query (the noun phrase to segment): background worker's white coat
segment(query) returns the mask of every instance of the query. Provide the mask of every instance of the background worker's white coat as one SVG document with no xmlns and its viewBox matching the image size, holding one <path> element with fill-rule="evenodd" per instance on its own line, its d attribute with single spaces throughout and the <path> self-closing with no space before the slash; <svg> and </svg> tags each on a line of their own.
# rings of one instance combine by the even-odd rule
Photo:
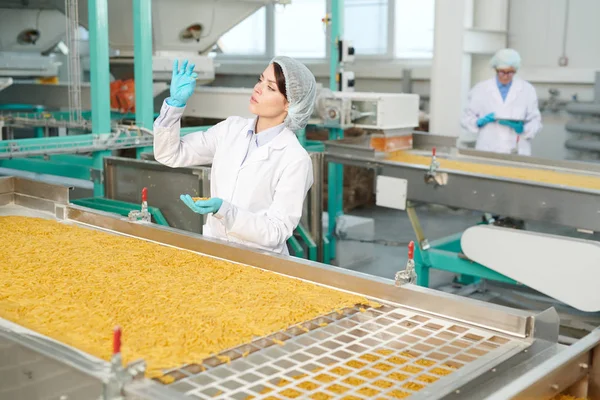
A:
<svg viewBox="0 0 600 400">
<path fill-rule="evenodd" d="M 533 86 L 524 80 L 515 77 L 504 102 L 502 98 L 495 78 L 480 82 L 469 93 L 468 105 L 463 115 L 461 122 L 463 127 L 473 133 L 478 134 L 476 145 L 476 150 L 488 151 L 500 153 L 511 153 L 517 146 L 517 134 L 512 128 L 495 122 L 489 123 L 480 128 L 477 125 L 477 119 L 485 116 L 490 113 L 494 113 L 496 119 L 515 119 L 524 121 L 524 130 L 520 137 L 518 148 L 518 155 L 531 155 L 531 141 L 542 128 L 540 112 L 538 106 L 537 95 Z"/>
<path fill-rule="evenodd" d="M 286 128 L 267 144 L 256 149 L 242 165 L 250 140 L 247 134 L 255 120 L 238 117 L 231 117 L 204 132 L 195 132 L 180 138 L 180 121 L 184 108 L 171 107 L 163 103 L 163 108 L 154 125 L 154 156 L 158 162 L 171 167 L 181 167 L 211 164 L 211 197 L 221 198 L 223 203 L 218 213 L 207 216 L 207 222 L 203 229 L 203 235 L 222 239 L 255 248 L 288 254 L 286 243 L 301 219 L 304 199 L 313 182 L 312 163 L 306 150 L 301 146 L 294 133 Z M 174 194 L 174 199 L 179 200 L 179 194 Z"/>
</svg>

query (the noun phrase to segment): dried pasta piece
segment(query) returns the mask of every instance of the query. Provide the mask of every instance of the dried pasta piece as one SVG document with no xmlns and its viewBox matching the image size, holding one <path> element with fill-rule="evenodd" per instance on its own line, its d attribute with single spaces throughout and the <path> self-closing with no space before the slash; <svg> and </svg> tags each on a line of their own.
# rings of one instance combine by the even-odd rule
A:
<svg viewBox="0 0 600 400">
<path fill-rule="evenodd" d="M 324 374 L 320 374 L 313 378 L 316 380 L 323 383 L 328 383 L 336 380 L 336 378 L 330 375 Z"/>
<path fill-rule="evenodd" d="M 365 354 L 358 357 L 366 361 L 373 362 L 377 361 L 382 357 L 375 356 L 377 355 L 369 354 Z"/>
<path fill-rule="evenodd" d="M 325 327 L 328 326 L 328 323 L 324 322 L 323 322 L 319 323 L 320 328 L 321 327 Z"/>
<path fill-rule="evenodd" d="M 378 390 L 367 387 L 360 388 L 362 389 L 357 390 L 357 393 L 370 397 L 378 395 L 381 392 Z"/>
<path fill-rule="evenodd" d="M 318 392 L 311 395 L 310 398 L 314 400 L 329 400 L 333 398 L 334 397 L 327 394 L 320 392 Z"/>
<path fill-rule="evenodd" d="M 379 349 L 375 351 L 376 353 L 381 355 L 386 356 L 390 355 L 394 353 L 394 351 L 389 349 Z"/>
<path fill-rule="evenodd" d="M 343 400 L 363 400 L 359 397 L 355 397 L 357 396 L 348 395 L 350 396 L 346 396 L 341 399 Z"/>
<path fill-rule="evenodd" d="M 351 377 L 344 379 L 342 382 L 352 386 L 358 386 L 364 384 L 366 381 L 362 379 L 355 377 Z"/>
<path fill-rule="evenodd" d="M 243 358 L 246 358 L 250 353 L 249 349 L 248 351 L 245 351 L 242 355 Z"/>
<path fill-rule="evenodd" d="M 358 375 L 369 379 L 373 379 L 381 375 L 380 373 L 370 370 L 366 370 L 359 372 Z"/>
<path fill-rule="evenodd" d="M 394 390 L 390 392 L 387 394 L 393 398 L 399 399 L 403 399 L 408 397 L 412 394 L 398 390 Z"/>
<path fill-rule="evenodd" d="M 434 368 L 430 370 L 430 372 L 436 375 L 440 375 L 443 376 L 448 375 L 452 373 L 452 371 L 437 367 L 439 368 Z"/>
<path fill-rule="evenodd" d="M 175 378 L 173 376 L 169 375 L 165 375 L 155 378 L 158 380 L 162 383 L 165 384 L 170 384 L 174 382 L 175 380 Z"/>
<path fill-rule="evenodd" d="M 431 360 L 425 359 L 420 359 L 416 361 L 415 360 L 415 365 L 416 364 L 427 367 L 431 366 L 435 364 L 436 364 L 436 362 Z"/>
<path fill-rule="evenodd" d="M 218 355 L 220 356 L 216 356 L 218 360 L 222 362 L 223 363 L 231 364 L 231 358 L 228 356 L 224 356 Z"/>
<path fill-rule="evenodd" d="M 339 375 L 346 375 L 350 373 L 352 371 L 342 367 L 338 367 L 331 369 L 330 372 Z"/>
<path fill-rule="evenodd" d="M 394 356 L 387 359 L 388 362 L 398 365 L 406 363 L 407 361 L 406 359 L 399 357 Z"/>
<path fill-rule="evenodd" d="M 298 384 L 297 387 L 307 391 L 312 391 L 318 388 L 319 386 L 319 385 L 313 382 L 309 381 L 305 381 Z"/>
<path fill-rule="evenodd" d="M 285 344 L 286 343 L 282 341 L 277 339 L 273 339 L 273 341 L 276 345 L 277 344 L 281 346 L 284 346 Z"/>
<path fill-rule="evenodd" d="M 328 387 L 327 390 L 337 394 L 342 394 L 349 390 L 351 390 L 350 389 L 344 386 L 336 384 L 333 385 Z"/>
<path fill-rule="evenodd" d="M 426 386 L 412 382 L 408 382 L 401 386 L 409 390 L 418 391 L 424 388 Z"/>
<path fill-rule="evenodd" d="M 422 375 L 416 378 L 416 379 L 423 382 L 428 383 L 433 383 L 440 379 L 439 378 L 428 375 Z"/>
<path fill-rule="evenodd" d="M 408 358 L 415 358 L 415 355 L 412 354 L 406 351 L 402 352 L 399 354 L 401 355 Z"/>
<path fill-rule="evenodd" d="M 402 371 L 410 373 L 418 373 L 422 371 L 424 369 L 411 365 L 409 365 L 402 368 L 401 369 Z"/>
<path fill-rule="evenodd" d="M 202 200 L 208 200 L 211 198 L 207 197 L 192 197 L 192 199 L 194 202 Z"/>
<path fill-rule="evenodd" d="M 357 360 L 352 360 L 347 362 L 344 364 L 350 367 L 358 369 L 362 368 L 368 364 L 361 362 Z"/>
<path fill-rule="evenodd" d="M 302 395 L 300 392 L 290 388 L 280 392 L 280 396 L 281 395 L 288 398 L 296 398 Z"/>
<path fill-rule="evenodd" d="M 377 380 L 373 382 L 372 381 L 372 385 L 385 389 L 386 389 L 394 385 L 393 383 L 385 380 Z"/>
<path fill-rule="evenodd" d="M 409 376 L 396 372 L 394 372 L 387 376 L 391 379 L 398 381 L 402 381 L 408 379 Z"/>
<path fill-rule="evenodd" d="M 388 364 L 383 363 L 380 363 L 373 365 L 373 368 L 386 372 L 392 370 L 394 367 Z"/>
</svg>

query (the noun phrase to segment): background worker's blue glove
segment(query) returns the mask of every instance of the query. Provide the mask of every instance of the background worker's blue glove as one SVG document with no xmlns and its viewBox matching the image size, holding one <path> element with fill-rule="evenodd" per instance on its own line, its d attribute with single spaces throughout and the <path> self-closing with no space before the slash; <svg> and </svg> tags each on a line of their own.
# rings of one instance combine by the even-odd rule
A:
<svg viewBox="0 0 600 400">
<path fill-rule="evenodd" d="M 219 198 L 212 198 L 205 200 L 199 200 L 195 202 L 190 195 L 181 195 L 180 198 L 190 209 L 196 213 L 200 214 L 217 213 L 221 207 L 223 200 Z"/>
<path fill-rule="evenodd" d="M 485 116 L 477 120 L 477 126 L 481 128 L 482 127 L 487 124 L 495 121 L 495 117 L 494 113 L 490 113 Z"/>
<path fill-rule="evenodd" d="M 172 78 L 170 88 L 170 97 L 166 99 L 166 103 L 171 106 L 178 107 L 184 107 L 194 91 L 198 74 L 193 72 L 195 65 L 193 64 L 188 64 L 188 60 L 183 61 L 181 68 L 179 68 L 179 63 L 177 59 L 174 62 L 173 67 Z"/>
<path fill-rule="evenodd" d="M 498 123 L 509 127 L 513 129 L 517 134 L 519 134 L 523 133 L 524 129 L 524 125 L 523 121 L 516 121 L 500 120 Z"/>
</svg>

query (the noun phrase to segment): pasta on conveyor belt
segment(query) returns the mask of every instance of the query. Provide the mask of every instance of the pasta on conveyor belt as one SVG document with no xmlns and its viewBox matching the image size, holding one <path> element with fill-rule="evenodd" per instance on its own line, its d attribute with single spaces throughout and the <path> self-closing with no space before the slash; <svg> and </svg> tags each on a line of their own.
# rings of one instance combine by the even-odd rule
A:
<svg viewBox="0 0 600 400">
<path fill-rule="evenodd" d="M 465 161 L 451 160 L 444 159 L 438 155 L 437 160 L 440 164 L 440 169 L 460 171 L 511 179 L 521 180 L 566 186 L 587 189 L 600 190 L 600 178 L 593 176 L 589 176 L 541 169 L 512 167 Z M 398 151 L 389 154 L 386 160 L 409 164 L 424 165 L 430 165 L 432 157 L 408 153 L 410 152 Z"/>
<path fill-rule="evenodd" d="M 145 241 L 38 218 L 10 216 L 0 218 L 0 317 L 42 334 L 105 360 L 110 360 L 112 333 L 115 326 L 121 326 L 123 331 L 122 355 L 125 363 L 143 358 L 148 364 L 148 377 L 161 376 L 162 370 L 200 362 L 209 356 L 330 312 L 359 304 L 378 307 L 365 298 L 280 275 L 275 273 Z"/>
</svg>

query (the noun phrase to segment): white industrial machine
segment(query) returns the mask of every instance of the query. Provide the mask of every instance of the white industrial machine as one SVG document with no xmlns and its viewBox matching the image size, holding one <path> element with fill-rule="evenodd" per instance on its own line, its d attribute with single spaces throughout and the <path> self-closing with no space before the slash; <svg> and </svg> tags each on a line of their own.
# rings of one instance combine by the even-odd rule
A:
<svg viewBox="0 0 600 400">
<path fill-rule="evenodd" d="M 184 57 L 196 64 L 196 71 L 199 76 L 199 83 L 208 83 L 214 79 L 214 66 L 212 60 L 207 54 L 222 35 L 264 5 L 272 3 L 289 3 L 289 0 L 152 0 L 153 22 L 153 70 L 155 80 L 170 80 L 173 59 Z M 57 48 L 63 52 L 68 52 L 64 43 L 66 32 L 64 0 L 32 0 L 28 1 L 0 0 L 0 49 L 0 76 L 44 77 L 57 75 L 61 60 L 51 52 Z M 133 31 L 133 0 L 108 1 L 109 40 L 111 51 L 111 63 L 133 63 L 134 46 Z M 79 25 L 88 28 L 88 0 L 79 0 L 77 5 Z"/>
</svg>

